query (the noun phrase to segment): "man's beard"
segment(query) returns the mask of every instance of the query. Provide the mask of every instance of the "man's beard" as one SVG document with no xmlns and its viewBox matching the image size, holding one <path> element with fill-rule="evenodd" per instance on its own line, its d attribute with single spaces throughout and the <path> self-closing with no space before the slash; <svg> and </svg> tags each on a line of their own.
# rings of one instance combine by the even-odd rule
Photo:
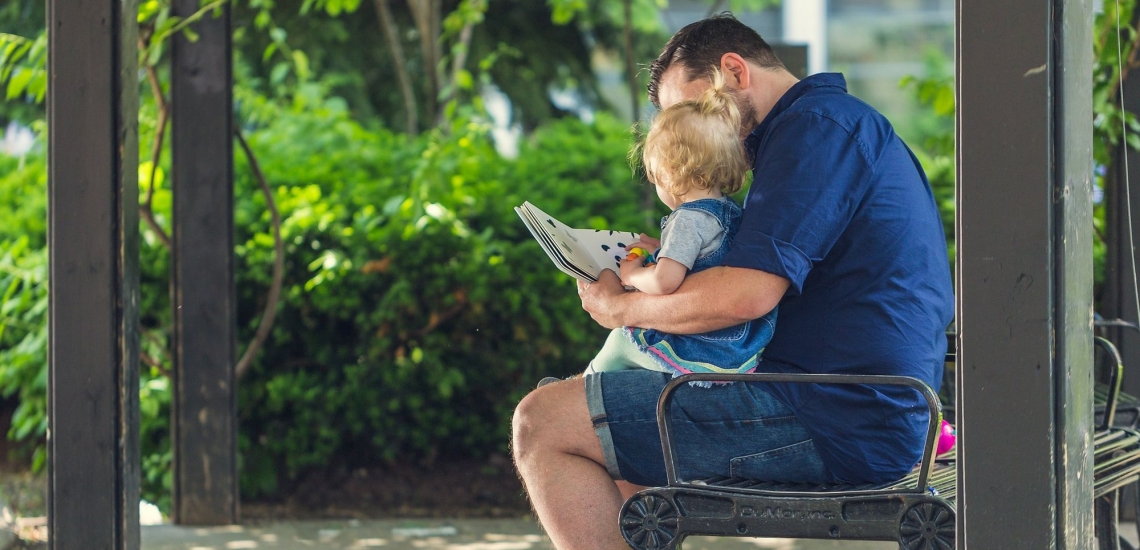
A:
<svg viewBox="0 0 1140 550">
<path fill-rule="evenodd" d="M 742 140 L 750 134 L 758 123 L 756 119 L 756 109 L 750 96 L 736 90 L 732 90 L 740 115 L 740 137 Z"/>
</svg>

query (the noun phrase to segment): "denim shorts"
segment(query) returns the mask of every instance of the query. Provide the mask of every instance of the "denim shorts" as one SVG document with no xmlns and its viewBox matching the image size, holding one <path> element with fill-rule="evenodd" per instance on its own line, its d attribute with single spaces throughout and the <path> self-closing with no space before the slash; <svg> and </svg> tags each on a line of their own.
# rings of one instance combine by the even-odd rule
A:
<svg viewBox="0 0 1140 550">
<path fill-rule="evenodd" d="M 671 409 L 675 459 L 680 479 L 690 480 L 721 476 L 793 482 L 831 483 L 835 480 L 823 461 L 807 431 L 788 407 L 764 389 L 763 383 L 731 383 L 705 388 L 686 385 L 676 390 Z M 602 446 L 608 473 L 615 479 L 646 486 L 661 486 L 667 483 L 656 412 L 658 397 L 672 376 L 665 373 L 637 369 L 593 374 L 585 376 L 586 395 L 591 419 Z"/>
</svg>

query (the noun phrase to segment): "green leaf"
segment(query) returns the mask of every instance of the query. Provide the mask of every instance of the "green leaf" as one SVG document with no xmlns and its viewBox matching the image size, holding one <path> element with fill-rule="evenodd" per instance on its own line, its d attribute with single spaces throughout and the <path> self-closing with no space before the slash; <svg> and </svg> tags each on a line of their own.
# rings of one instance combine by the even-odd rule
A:
<svg viewBox="0 0 1140 550">
<path fill-rule="evenodd" d="M 33 453 L 32 467 L 32 471 L 37 473 L 43 471 L 47 459 L 46 448 L 42 446 L 38 446 Z"/>
<path fill-rule="evenodd" d="M 954 89 L 947 87 L 939 89 L 934 99 L 932 106 L 937 114 L 945 116 L 953 116 L 955 109 L 955 102 Z"/>
<path fill-rule="evenodd" d="M 153 66 L 158 64 L 161 59 L 165 42 L 161 40 L 160 42 L 151 44 L 147 58 L 146 63 Z"/>
<path fill-rule="evenodd" d="M 474 79 L 469 71 L 461 69 L 455 75 L 455 85 L 464 90 L 469 90 L 473 89 Z"/>
<path fill-rule="evenodd" d="M 194 43 L 198 41 L 199 37 L 198 33 L 192 29 L 192 27 L 188 25 L 182 29 L 182 33 L 189 42 Z"/>
<path fill-rule="evenodd" d="M 276 51 L 278 47 L 278 42 L 271 42 L 266 48 L 263 54 L 262 61 L 264 63 L 269 61 L 269 60 Z"/>
<path fill-rule="evenodd" d="M 144 23 L 156 16 L 160 8 L 160 2 L 157 0 L 147 0 L 139 4 L 137 21 L 140 23 Z"/>
<path fill-rule="evenodd" d="M 289 70 L 289 65 L 285 63 L 277 63 L 271 71 L 270 78 L 270 82 L 275 85 L 280 84 L 284 81 L 288 74 Z"/>
<path fill-rule="evenodd" d="M 559 25 L 564 25 L 570 22 L 580 12 L 584 12 L 588 7 L 586 0 L 547 0 L 552 9 L 552 22 Z"/>
<path fill-rule="evenodd" d="M 294 50 L 292 53 L 295 69 L 297 76 L 300 80 L 308 80 L 310 76 L 310 71 L 308 59 L 305 53 L 300 50 Z"/>
<path fill-rule="evenodd" d="M 257 29 L 264 29 L 272 23 L 272 19 L 270 13 L 267 11 L 260 11 L 255 17 L 254 22 Z"/>
<path fill-rule="evenodd" d="M 7 88 L 6 98 L 10 100 L 19 97 L 24 91 L 33 76 L 32 71 L 27 69 L 22 69 L 13 76 L 9 81 Z"/>
</svg>

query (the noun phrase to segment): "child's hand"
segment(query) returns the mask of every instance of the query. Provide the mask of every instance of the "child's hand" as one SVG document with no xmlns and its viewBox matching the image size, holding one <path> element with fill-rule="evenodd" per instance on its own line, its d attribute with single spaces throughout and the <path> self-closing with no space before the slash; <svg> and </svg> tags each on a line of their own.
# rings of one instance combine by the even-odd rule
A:
<svg viewBox="0 0 1140 550">
<path fill-rule="evenodd" d="M 635 247 L 639 247 L 653 253 L 660 248 L 660 240 L 649 236 L 643 233 L 639 235 L 639 241 L 626 245 L 625 249 L 628 251 Z"/>
<path fill-rule="evenodd" d="M 635 273 L 641 270 L 645 269 L 644 262 L 644 258 L 636 257 L 632 259 L 622 260 L 619 265 L 620 273 L 622 284 L 628 287 L 633 287 L 636 286 L 630 283 L 630 277 Z"/>
</svg>

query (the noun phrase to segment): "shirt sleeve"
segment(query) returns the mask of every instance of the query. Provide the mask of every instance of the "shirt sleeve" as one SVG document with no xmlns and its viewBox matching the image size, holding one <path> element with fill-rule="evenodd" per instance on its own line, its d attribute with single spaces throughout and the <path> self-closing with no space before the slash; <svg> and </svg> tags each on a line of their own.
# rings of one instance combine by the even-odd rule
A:
<svg viewBox="0 0 1140 550">
<path fill-rule="evenodd" d="M 754 160 L 754 180 L 747 196 L 741 225 L 723 265 L 762 270 L 785 278 L 791 283 L 787 294 L 802 293 L 804 281 L 814 266 L 824 258 L 848 226 L 870 179 L 871 169 L 861 142 L 852 137 L 850 132 L 831 119 L 815 113 L 805 112 L 782 117 L 769 131 Z"/>
<path fill-rule="evenodd" d="M 714 216 L 706 212 L 696 210 L 678 209 L 671 214 L 662 230 L 660 250 L 655 254 L 657 258 L 667 257 L 682 264 L 690 270 L 708 243 L 712 242 L 720 236 L 723 230 Z"/>
</svg>

